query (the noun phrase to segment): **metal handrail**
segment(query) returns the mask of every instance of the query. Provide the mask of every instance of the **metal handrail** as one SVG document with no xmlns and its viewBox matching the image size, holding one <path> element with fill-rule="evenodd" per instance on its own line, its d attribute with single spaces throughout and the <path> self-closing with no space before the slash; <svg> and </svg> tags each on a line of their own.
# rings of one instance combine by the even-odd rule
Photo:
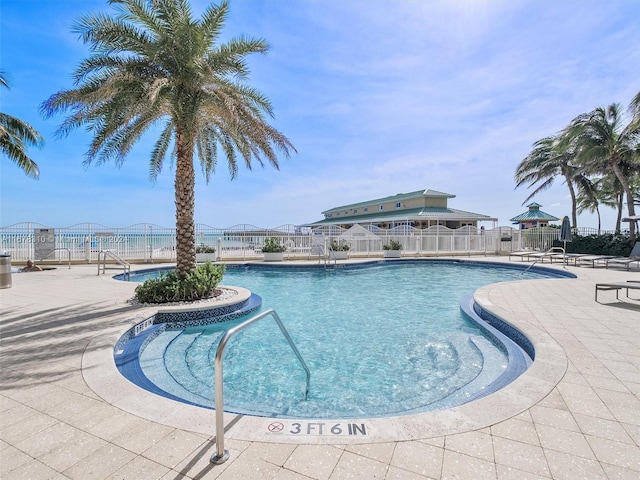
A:
<svg viewBox="0 0 640 480">
<path fill-rule="evenodd" d="M 539 260 L 544 261 L 544 257 L 548 255 L 550 256 L 554 252 L 558 253 L 562 253 L 563 257 L 563 268 L 567 269 L 566 268 L 567 263 L 566 252 L 563 247 L 551 247 L 550 249 L 543 253 L 539 259 L 537 259 L 523 271 L 523 275 L 531 269 L 535 265 L 537 264 Z"/>
<path fill-rule="evenodd" d="M 68 255 L 68 268 L 71 269 L 71 249 L 67 248 L 55 248 L 52 250 L 42 259 L 40 260 L 47 260 L 46 256 L 47 257 L 52 253 L 56 251 L 63 251 L 61 250 L 67 251 Z"/>
<path fill-rule="evenodd" d="M 324 254 L 324 246 L 320 245 L 312 245 L 309 250 L 309 257 L 308 257 L 310 260 L 312 255 L 317 254 L 318 256 L 318 264 L 320 264 L 325 255 Z"/>
<path fill-rule="evenodd" d="M 130 264 L 116 254 L 108 250 L 101 250 L 98 254 L 98 275 L 105 274 L 106 268 L 106 262 L 107 256 L 112 258 L 119 264 L 123 267 L 125 277 L 130 274 Z M 102 264 L 101 261 L 101 255 L 102 257 Z"/>
<path fill-rule="evenodd" d="M 218 345 L 215 358 L 215 400 L 216 422 L 216 454 L 211 457 L 210 462 L 216 464 L 221 464 L 227 461 L 229 457 L 229 452 L 224 449 L 224 408 L 223 385 L 223 356 L 226 345 L 231 337 L 248 326 L 270 315 L 272 316 L 306 372 L 306 381 L 305 400 L 307 399 L 310 387 L 310 371 L 275 310 L 270 309 L 249 319 L 226 331 Z"/>
<path fill-rule="evenodd" d="M 325 268 L 331 260 L 332 255 L 333 256 L 334 266 L 337 265 L 337 258 L 335 254 L 335 251 L 329 245 L 327 254 L 325 257 Z"/>
</svg>

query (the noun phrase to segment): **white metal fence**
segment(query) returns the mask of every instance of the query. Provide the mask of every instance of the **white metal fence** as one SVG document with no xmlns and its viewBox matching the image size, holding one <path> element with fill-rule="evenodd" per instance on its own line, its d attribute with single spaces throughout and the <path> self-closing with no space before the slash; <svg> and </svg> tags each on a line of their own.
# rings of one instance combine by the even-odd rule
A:
<svg viewBox="0 0 640 480">
<path fill-rule="evenodd" d="M 315 228 L 287 225 L 269 229 L 260 228 L 252 225 L 239 225 L 223 229 L 197 223 L 196 228 L 197 244 L 215 247 L 217 259 L 255 260 L 262 258 L 261 248 L 266 237 L 277 237 L 286 248 L 285 258 L 311 258 L 325 251 L 333 240 L 349 244 L 349 256 L 382 256 L 383 245 L 393 240 L 402 244 L 402 255 L 438 255 L 491 254 L 526 249 L 547 250 L 559 236 L 560 229 L 545 227 L 521 231 L 508 226 L 489 230 L 468 226 L 455 230 L 440 226 L 433 226 L 427 229 L 415 229 L 406 225 L 387 230 L 368 225 L 346 230 L 334 226 Z M 96 262 L 100 251 L 111 251 L 123 259 L 134 262 L 171 262 L 175 260 L 175 229 L 149 224 L 138 224 L 123 228 L 115 228 L 93 223 L 83 223 L 68 227 L 55 227 L 26 222 L 0 228 L 0 253 L 10 254 L 13 260 L 20 262 L 30 259 L 37 261 L 47 260 L 65 262 L 69 258 L 75 262 Z"/>
</svg>

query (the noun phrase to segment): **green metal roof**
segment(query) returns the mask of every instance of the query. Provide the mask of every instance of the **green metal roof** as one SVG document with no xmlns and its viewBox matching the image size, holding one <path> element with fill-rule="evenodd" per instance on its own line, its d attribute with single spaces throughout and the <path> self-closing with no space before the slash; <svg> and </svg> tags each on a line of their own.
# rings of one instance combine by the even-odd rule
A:
<svg viewBox="0 0 640 480">
<path fill-rule="evenodd" d="M 344 224 L 352 224 L 359 223 L 363 224 L 387 222 L 394 221 L 398 222 L 410 220 L 417 221 L 431 220 L 452 221 L 460 221 L 464 220 L 473 221 L 489 221 L 494 219 L 486 215 L 449 208 L 443 207 L 421 207 L 423 208 L 407 209 L 389 212 L 378 212 L 371 214 L 355 215 L 331 218 L 308 224 L 306 226 L 314 226 Z"/>
<path fill-rule="evenodd" d="M 324 214 L 344 210 L 359 208 L 376 204 L 405 201 L 411 199 L 426 197 L 434 197 L 455 198 L 455 195 L 450 194 L 429 189 L 425 190 L 421 190 L 408 193 L 401 193 L 391 196 L 341 206 L 332 208 L 322 212 Z"/>
<path fill-rule="evenodd" d="M 515 222 L 523 222 L 544 220 L 547 221 L 556 221 L 560 220 L 560 219 L 537 209 L 532 209 L 528 211 L 510 219 L 510 221 Z"/>
</svg>

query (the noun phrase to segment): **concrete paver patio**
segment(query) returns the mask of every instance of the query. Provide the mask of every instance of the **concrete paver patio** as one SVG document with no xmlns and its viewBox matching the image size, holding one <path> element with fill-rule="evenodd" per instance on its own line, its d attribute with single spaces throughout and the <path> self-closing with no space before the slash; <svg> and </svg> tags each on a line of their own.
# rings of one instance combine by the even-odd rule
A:
<svg viewBox="0 0 640 480">
<path fill-rule="evenodd" d="M 621 302 L 615 300 L 615 292 L 599 292 L 599 304 L 594 301 L 594 284 L 640 279 L 640 272 L 567 266 L 579 278 L 500 283 L 481 288 L 474 296 L 480 305 L 525 331 L 536 347 L 536 360 L 530 370 L 504 390 L 458 409 L 391 419 L 370 419 L 371 435 L 353 440 L 346 437 L 271 435 L 268 431 L 269 419 L 226 417 L 228 426 L 226 445 L 232 458 L 218 467 L 208 462 L 215 449 L 213 412 L 172 402 L 140 390 L 115 374 L 112 359 L 114 340 L 133 324 L 148 315 L 149 308 L 128 305 L 135 285 L 96 275 L 97 266 L 64 267 L 36 273 L 13 274 L 13 288 L 0 290 L 0 479 L 25 479 L 317 479 L 550 479 L 635 479 L 640 477 L 640 301 L 621 296 Z M 483 256 L 474 260 L 504 260 Z"/>
</svg>

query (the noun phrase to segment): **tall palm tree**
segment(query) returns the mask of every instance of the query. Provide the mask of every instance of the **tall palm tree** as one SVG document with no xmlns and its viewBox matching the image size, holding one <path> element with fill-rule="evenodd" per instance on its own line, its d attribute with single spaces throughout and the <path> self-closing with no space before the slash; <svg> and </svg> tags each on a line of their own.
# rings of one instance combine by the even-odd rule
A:
<svg viewBox="0 0 640 480">
<path fill-rule="evenodd" d="M 92 55 L 80 63 L 75 73 L 75 89 L 60 91 L 43 103 L 41 109 L 46 117 L 65 110 L 72 111 L 57 131 L 62 136 L 83 125 L 94 133 L 85 164 L 95 161 L 99 164 L 112 160 L 120 166 L 132 147 L 150 127 L 160 124 L 162 128 L 150 156 L 150 176 L 153 181 L 160 172 L 171 145 L 171 157 L 176 161 L 175 182 L 177 272 L 182 276 L 195 268 L 195 180 L 194 155 L 198 158 L 207 182 L 214 171 L 219 155 L 226 157 L 232 180 L 237 176 L 239 159 L 250 169 L 254 160 L 263 165 L 263 159 L 278 169 L 277 150 L 287 156 L 295 149 L 288 139 L 266 122 L 265 115 L 273 116 L 270 101 L 258 91 L 247 85 L 248 67 L 245 57 L 252 53 L 267 53 L 267 41 L 243 36 L 221 43 L 219 38 L 228 13 L 228 2 L 208 6 L 200 19 L 194 19 L 188 0 L 110 0 L 118 13 L 113 16 L 99 14 L 82 16 L 73 28 L 90 47 Z"/>
<path fill-rule="evenodd" d="M 582 167 L 583 172 L 588 175 L 613 173 L 621 185 L 626 197 L 629 216 L 634 216 L 635 212 L 633 195 L 630 185 L 630 178 L 640 174 L 640 134 L 638 129 L 633 126 L 634 122 L 624 125 L 620 104 L 613 104 L 606 108 L 597 108 L 589 113 L 578 116 L 570 123 L 569 134 L 576 142 L 578 149 L 578 160 Z M 633 245 L 635 241 L 635 223 L 630 221 L 630 238 Z"/>
<path fill-rule="evenodd" d="M 13 116 L 0 112 L 0 149 L 9 159 L 13 161 L 29 176 L 36 179 L 39 177 L 39 168 L 35 161 L 30 158 L 26 152 L 28 146 L 42 147 L 44 143 L 43 137 L 39 134 L 33 126 Z M 4 72 L 0 72 L 0 85 L 9 88 Z"/>
<path fill-rule="evenodd" d="M 596 213 L 598 221 L 598 235 L 600 234 L 601 228 L 601 224 L 600 203 L 598 194 L 599 190 L 599 184 L 601 179 L 589 179 L 585 177 L 583 182 L 578 187 L 578 192 L 576 197 L 577 209 L 577 213 L 580 214 L 585 211 L 592 213 Z"/>
<path fill-rule="evenodd" d="M 534 143 L 532 151 L 518 165 L 515 172 L 516 188 L 523 185 L 532 186 L 537 185 L 537 188 L 522 202 L 525 204 L 539 193 L 551 187 L 558 176 L 563 177 L 570 193 L 572 205 L 572 227 L 577 228 L 577 207 L 575 183 L 577 179 L 578 169 L 574 164 L 575 154 L 573 146 L 566 142 L 564 132 L 554 136 L 546 137 Z"/>
<path fill-rule="evenodd" d="M 600 204 L 615 208 L 616 212 L 615 232 L 620 234 L 624 208 L 624 191 L 622 186 L 614 174 L 611 173 L 603 177 L 600 186 L 600 190 L 599 194 L 601 198 Z"/>
</svg>

